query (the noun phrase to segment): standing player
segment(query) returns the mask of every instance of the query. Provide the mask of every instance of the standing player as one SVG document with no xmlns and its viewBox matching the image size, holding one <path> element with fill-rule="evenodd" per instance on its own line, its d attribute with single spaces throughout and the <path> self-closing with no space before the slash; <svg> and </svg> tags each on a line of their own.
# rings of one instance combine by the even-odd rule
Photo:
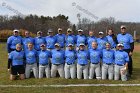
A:
<svg viewBox="0 0 140 93">
<path fill-rule="evenodd" d="M 82 79 L 82 72 L 83 74 L 84 79 L 88 79 L 88 64 L 89 54 L 87 50 L 85 50 L 85 44 L 81 43 L 80 45 L 79 43 L 79 50 L 77 52 L 77 77 L 78 79 Z"/>
<path fill-rule="evenodd" d="M 73 36 L 73 32 L 72 29 L 68 28 L 67 31 L 67 36 L 65 38 L 66 46 L 67 48 L 69 44 L 71 44 L 75 45 L 76 41 L 76 38 L 74 34 Z"/>
<path fill-rule="evenodd" d="M 101 79 L 101 72 L 100 68 L 101 70 L 100 65 L 101 55 L 101 51 L 97 49 L 97 42 L 92 42 L 92 49 L 89 50 L 90 57 L 90 61 L 89 74 L 89 79 L 93 79 L 94 75 L 96 75 L 96 79 Z"/>
<path fill-rule="evenodd" d="M 19 30 L 15 29 L 14 31 L 13 29 L 13 35 L 8 38 L 7 43 L 7 49 L 9 54 L 12 50 L 13 51 L 16 50 L 16 45 L 18 44 L 22 44 L 22 38 L 23 37 L 19 36 Z"/>
<path fill-rule="evenodd" d="M 117 44 L 118 49 L 115 53 L 115 64 L 114 73 L 115 71 L 114 75 L 115 73 L 114 78 L 115 80 L 119 80 L 120 78 L 120 74 L 121 76 L 121 80 L 123 81 L 127 81 L 127 71 L 129 59 L 129 57 L 127 53 L 127 52 L 124 51 L 123 48 L 124 47 L 123 44 Z"/>
<path fill-rule="evenodd" d="M 87 39 L 83 32 L 83 30 L 79 29 L 78 31 L 78 35 L 76 37 L 77 41 L 76 39 L 76 46 L 77 46 L 76 50 L 79 50 L 79 46 L 82 42 L 85 46 L 87 42 Z"/>
<path fill-rule="evenodd" d="M 35 47 L 34 45 L 35 50 L 40 51 L 41 50 L 40 47 L 41 44 L 46 44 L 45 39 L 46 38 L 42 37 L 42 32 L 40 31 L 37 32 L 37 37 L 35 37 L 35 42 L 34 40 L 35 44 Z"/>
<path fill-rule="evenodd" d="M 104 37 L 104 33 L 103 32 L 99 32 L 99 38 L 97 38 L 98 48 L 98 49 L 103 50 L 101 49 L 105 49 L 105 45 L 108 41 L 106 37 Z"/>
<path fill-rule="evenodd" d="M 40 50 L 38 54 L 39 60 L 39 78 L 43 78 L 43 75 L 45 71 L 45 73 L 47 78 L 50 78 L 50 69 L 48 61 L 51 56 L 50 51 L 46 50 L 46 45 L 45 44 L 41 44 L 40 48 L 41 46 L 41 52 Z"/>
<path fill-rule="evenodd" d="M 87 37 L 87 39 L 88 49 L 91 49 L 92 47 L 92 42 L 96 42 L 96 38 L 97 39 L 94 35 L 94 31 L 89 31 L 89 37 Z"/>
<path fill-rule="evenodd" d="M 24 73 L 25 73 L 24 62 L 24 51 L 22 51 L 22 47 L 20 43 L 16 45 L 16 50 L 12 51 L 9 55 L 8 62 L 8 71 L 12 70 L 11 71 L 10 80 L 15 80 L 16 79 L 16 75 L 19 74 L 20 79 L 23 80 L 25 78 Z"/>
<path fill-rule="evenodd" d="M 51 77 L 56 77 L 56 72 L 58 71 L 59 74 L 61 78 L 64 78 L 64 59 L 65 53 L 64 55 L 64 50 L 62 50 L 59 43 L 56 43 L 55 45 L 55 49 L 51 51 L 52 58 L 51 63 L 52 61 L 51 72 Z"/>
<path fill-rule="evenodd" d="M 128 34 L 126 31 L 126 27 L 127 26 L 123 25 L 121 27 L 121 34 L 118 34 L 117 37 L 118 43 L 122 43 L 124 46 L 124 48 L 123 48 L 125 52 L 127 52 L 129 56 L 129 60 L 130 62 L 128 64 L 128 76 L 131 77 L 132 73 L 133 66 L 132 61 L 132 55 L 134 47 L 134 43 L 132 35 Z"/>
<path fill-rule="evenodd" d="M 51 51 L 51 50 L 55 48 L 54 46 L 56 42 L 56 38 L 53 34 L 53 30 L 51 29 L 50 29 L 48 31 L 48 36 L 45 38 L 46 42 L 46 46 L 47 50 Z"/>
<path fill-rule="evenodd" d="M 110 43 L 111 47 L 111 49 L 115 49 L 116 47 L 117 42 L 117 38 L 115 34 L 114 33 L 113 29 L 109 28 L 111 29 L 108 29 L 108 35 L 106 36 L 109 43 Z"/>
<path fill-rule="evenodd" d="M 32 43 L 28 43 L 28 48 L 25 53 L 26 60 L 26 64 L 25 73 L 26 78 L 29 78 L 30 76 L 31 70 L 33 70 L 33 75 L 34 73 L 35 78 L 38 78 L 38 71 L 36 59 L 37 57 L 37 53 L 35 49 L 33 48 L 33 44 Z"/>
<path fill-rule="evenodd" d="M 107 79 L 107 75 L 108 75 L 108 79 L 111 80 L 113 80 L 114 68 L 113 63 L 114 65 L 114 50 L 111 49 L 111 44 L 110 43 L 106 43 L 106 49 L 103 49 L 102 54 L 102 63 L 103 61 L 102 68 L 102 77 L 103 81 L 105 79 Z"/>
<path fill-rule="evenodd" d="M 74 49 L 74 45 L 73 44 L 69 44 L 68 47 L 68 48 L 65 52 L 65 78 L 67 79 L 72 78 L 72 79 L 76 78 L 76 63 L 75 65 L 76 57 L 76 51 Z"/>
<path fill-rule="evenodd" d="M 61 48 L 64 49 L 65 45 L 65 34 L 62 34 L 62 28 L 58 28 L 58 34 L 56 36 L 56 42 L 59 43 Z"/>
<path fill-rule="evenodd" d="M 28 44 L 29 42 L 33 44 L 34 44 L 34 38 L 30 37 L 30 32 L 29 31 L 25 31 L 25 36 L 26 37 L 22 38 L 23 46 L 24 51 L 26 51 L 27 48 L 28 50 Z"/>
</svg>

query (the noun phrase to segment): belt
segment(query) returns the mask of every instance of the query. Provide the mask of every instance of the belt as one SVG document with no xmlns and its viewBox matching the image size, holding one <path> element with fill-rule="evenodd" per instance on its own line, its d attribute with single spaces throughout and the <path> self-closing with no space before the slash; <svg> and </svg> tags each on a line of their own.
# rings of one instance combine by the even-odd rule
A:
<svg viewBox="0 0 140 93">
<path fill-rule="evenodd" d="M 81 66 L 86 66 L 88 64 L 78 64 Z"/>
<path fill-rule="evenodd" d="M 124 66 L 124 64 L 115 64 L 119 66 Z"/>
<path fill-rule="evenodd" d="M 67 63 L 67 65 L 71 65 L 75 63 Z"/>
<path fill-rule="evenodd" d="M 38 65 L 45 66 L 49 64 L 47 64 L 40 64 Z"/>
<path fill-rule="evenodd" d="M 36 63 L 34 63 L 25 63 L 28 65 L 32 65 Z"/>
<path fill-rule="evenodd" d="M 58 66 L 62 64 L 52 64 Z"/>
<path fill-rule="evenodd" d="M 99 64 L 97 63 L 91 63 L 94 64 Z"/>
<path fill-rule="evenodd" d="M 103 63 L 107 65 L 112 65 L 112 63 Z"/>
</svg>

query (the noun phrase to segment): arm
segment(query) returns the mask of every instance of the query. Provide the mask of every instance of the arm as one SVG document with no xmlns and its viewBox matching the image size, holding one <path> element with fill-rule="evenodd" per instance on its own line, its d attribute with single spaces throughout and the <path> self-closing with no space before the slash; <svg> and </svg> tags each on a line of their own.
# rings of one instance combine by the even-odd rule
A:
<svg viewBox="0 0 140 93">
<path fill-rule="evenodd" d="M 9 58 L 8 61 L 8 66 L 7 64 L 8 70 L 9 70 L 12 63 L 12 59 Z"/>
</svg>

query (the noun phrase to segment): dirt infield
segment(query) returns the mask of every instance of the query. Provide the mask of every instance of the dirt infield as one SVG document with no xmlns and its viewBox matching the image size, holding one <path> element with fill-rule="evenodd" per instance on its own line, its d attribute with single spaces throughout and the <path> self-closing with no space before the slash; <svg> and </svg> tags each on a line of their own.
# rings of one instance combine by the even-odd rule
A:
<svg viewBox="0 0 140 93">
<path fill-rule="evenodd" d="M 135 45 L 134 50 L 136 52 L 140 52 L 140 45 Z"/>
</svg>

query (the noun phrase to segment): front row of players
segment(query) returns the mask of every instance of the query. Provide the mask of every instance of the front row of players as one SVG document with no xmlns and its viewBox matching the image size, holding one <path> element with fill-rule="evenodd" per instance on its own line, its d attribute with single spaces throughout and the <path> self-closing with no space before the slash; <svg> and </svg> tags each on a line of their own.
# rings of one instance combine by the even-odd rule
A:
<svg viewBox="0 0 140 93">
<path fill-rule="evenodd" d="M 33 47 L 34 47 L 32 43 L 28 43 L 28 48 L 25 52 L 25 54 L 23 50 L 22 52 L 22 48 L 21 44 L 17 44 L 16 46 L 16 50 L 11 52 L 9 55 L 8 64 L 8 70 L 11 70 L 10 80 L 14 80 L 16 79 L 16 75 L 19 74 L 20 79 L 29 78 L 30 76 L 31 71 L 32 69 L 35 78 L 43 78 L 44 73 L 45 73 L 47 78 L 54 77 L 56 77 L 57 70 L 60 76 L 60 77 L 68 79 L 70 78 L 75 79 L 76 77 L 81 80 L 83 76 L 84 79 L 94 79 L 92 78 L 101 79 L 117 80 L 121 79 L 122 81 L 126 81 L 127 79 L 127 71 L 129 59 L 129 57 L 127 53 L 123 51 L 123 44 L 118 44 L 116 50 L 112 50 L 110 44 L 106 42 L 106 49 L 103 49 L 103 51 L 98 50 L 97 47 L 98 46 L 96 42 L 92 42 L 92 49 L 88 50 L 86 50 L 86 46 L 85 45 L 81 43 L 79 46 L 79 50 L 77 51 L 74 50 L 74 46 L 70 43 L 65 51 L 64 50 L 60 48 L 60 44 L 58 43 L 55 44 L 55 49 L 50 51 L 46 49 L 46 45 L 45 44 L 41 44 L 41 51 L 37 52 L 36 51 Z"/>
</svg>

